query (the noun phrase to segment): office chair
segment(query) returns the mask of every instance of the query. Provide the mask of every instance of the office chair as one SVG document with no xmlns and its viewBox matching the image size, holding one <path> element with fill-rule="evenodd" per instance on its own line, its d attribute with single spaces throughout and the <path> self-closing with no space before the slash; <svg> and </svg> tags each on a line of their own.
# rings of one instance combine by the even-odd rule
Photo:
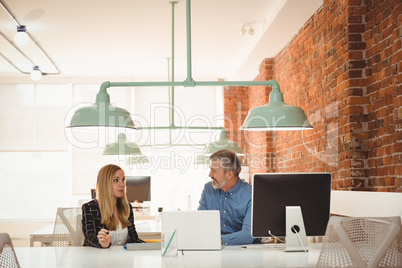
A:
<svg viewBox="0 0 402 268">
<path fill-rule="evenodd" d="M 73 207 L 71 208 L 58 208 L 56 216 L 53 234 L 52 239 L 51 246 L 55 247 L 72 246 L 82 246 L 84 241 L 84 237 L 81 224 L 82 214 L 81 208 L 77 207 Z"/>
<path fill-rule="evenodd" d="M 77 229 L 75 236 L 74 243 L 73 241 L 73 246 L 82 246 L 84 242 L 85 239 L 84 234 L 82 230 L 82 212 L 80 207 L 80 214 L 77 215 L 77 218 L 76 223 L 77 221 L 76 227 L 76 231 Z"/>
<path fill-rule="evenodd" d="M 0 267 L 6 267 L 15 268 L 13 267 L 19 268 L 20 266 L 16 255 L 14 249 L 10 236 L 6 233 L 1 233 L 0 236 Z"/>
<path fill-rule="evenodd" d="M 401 221 L 400 217 L 370 217 L 364 218 L 332 216 L 329 220 L 323 246 L 318 260 L 317 267 L 365 267 L 369 268 L 374 267 L 402 267 L 402 234 Z"/>
</svg>

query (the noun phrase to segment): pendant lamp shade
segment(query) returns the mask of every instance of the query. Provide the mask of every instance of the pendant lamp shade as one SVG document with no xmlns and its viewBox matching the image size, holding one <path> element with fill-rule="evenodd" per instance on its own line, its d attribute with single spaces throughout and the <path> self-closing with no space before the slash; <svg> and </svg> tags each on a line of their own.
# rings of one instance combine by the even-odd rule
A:
<svg viewBox="0 0 402 268">
<path fill-rule="evenodd" d="M 126 136 L 125 134 L 121 133 L 118 135 L 118 139 L 117 142 L 106 145 L 106 146 L 103 152 L 103 155 L 133 155 L 131 154 L 138 155 L 142 155 L 141 151 L 138 146 L 138 145 L 132 142 L 127 141 Z"/>
<path fill-rule="evenodd" d="M 96 101 L 93 105 L 85 107 L 79 108 L 74 114 L 69 125 L 67 126 L 68 128 L 77 127 L 94 127 L 98 126 L 107 127 L 119 127 L 133 129 L 137 130 L 131 117 L 129 112 L 127 110 L 113 106 L 110 102 L 110 97 L 105 89 L 101 88 L 96 97 Z"/>
<path fill-rule="evenodd" d="M 235 142 L 227 139 L 227 135 L 225 130 L 222 130 L 219 140 L 216 141 L 208 144 L 204 151 L 204 156 L 209 156 L 217 151 L 225 149 L 233 152 L 237 154 L 238 155 L 244 155 L 244 154 L 240 146 Z"/>
<path fill-rule="evenodd" d="M 252 108 L 249 112 L 243 124 L 240 129 L 244 130 L 259 131 L 269 131 L 292 130 L 299 130 L 314 129 L 309 122 L 307 117 L 301 108 L 294 106 L 287 105 L 283 100 L 283 95 L 278 86 L 273 88 L 269 96 L 269 102 L 264 105 Z"/>
</svg>

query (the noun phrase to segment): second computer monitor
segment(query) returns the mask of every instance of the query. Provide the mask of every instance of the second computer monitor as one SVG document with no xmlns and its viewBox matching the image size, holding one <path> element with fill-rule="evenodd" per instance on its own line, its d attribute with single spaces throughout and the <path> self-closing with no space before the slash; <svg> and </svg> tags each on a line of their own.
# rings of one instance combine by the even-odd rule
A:
<svg viewBox="0 0 402 268">
<path fill-rule="evenodd" d="M 264 174 L 254 174 L 253 178 L 252 209 L 252 237 L 270 237 L 268 230 L 275 236 L 286 236 L 285 221 L 286 207 L 300 206 L 307 236 L 324 236 L 330 213 L 331 173 L 266 173 Z"/>
<path fill-rule="evenodd" d="M 137 202 L 151 201 L 151 177 L 149 176 L 126 176 L 126 194 L 127 198 L 130 203 Z"/>
</svg>

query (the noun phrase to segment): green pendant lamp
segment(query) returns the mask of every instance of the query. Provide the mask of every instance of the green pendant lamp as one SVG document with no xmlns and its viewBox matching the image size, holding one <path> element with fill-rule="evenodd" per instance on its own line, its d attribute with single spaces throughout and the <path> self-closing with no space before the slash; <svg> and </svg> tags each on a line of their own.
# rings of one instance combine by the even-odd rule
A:
<svg viewBox="0 0 402 268">
<path fill-rule="evenodd" d="M 299 107 L 287 105 L 283 100 L 283 95 L 279 88 L 277 81 L 270 80 L 272 81 L 272 90 L 269 96 L 269 102 L 264 105 L 252 108 L 249 112 L 243 124 L 240 128 L 241 130 L 258 131 L 270 131 L 293 130 L 302 130 L 313 129 L 312 125 L 310 124 L 304 111 Z"/>
<path fill-rule="evenodd" d="M 73 116 L 70 123 L 66 128 L 81 127 L 94 127 L 98 126 L 107 127 L 119 127 L 124 128 L 133 129 L 137 130 L 131 118 L 130 114 L 127 110 L 113 106 L 110 102 L 110 96 L 106 91 L 105 87 L 101 86 L 101 88 L 96 97 L 96 101 L 93 105 L 81 108 L 76 111 Z"/>
<path fill-rule="evenodd" d="M 220 150 L 226 149 L 227 150 L 232 151 L 238 155 L 244 155 L 244 154 L 240 146 L 236 142 L 228 140 L 227 137 L 226 131 L 223 129 L 220 135 L 220 139 L 216 141 L 208 144 L 204 151 L 204 156 L 209 156 L 214 153 Z"/>
<path fill-rule="evenodd" d="M 103 155 L 142 155 L 141 151 L 137 144 L 130 142 L 126 139 L 126 135 L 124 133 L 120 133 L 118 136 L 118 141 L 107 145 L 106 146 L 103 152 Z"/>
</svg>

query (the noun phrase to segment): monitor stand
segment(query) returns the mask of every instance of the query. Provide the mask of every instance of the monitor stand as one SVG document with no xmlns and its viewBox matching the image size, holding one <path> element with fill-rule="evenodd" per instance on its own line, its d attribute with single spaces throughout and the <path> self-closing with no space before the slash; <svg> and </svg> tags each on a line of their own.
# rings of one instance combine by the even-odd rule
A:
<svg viewBox="0 0 402 268">
<path fill-rule="evenodd" d="M 308 246 L 306 233 L 302 213 L 300 206 L 286 206 L 286 252 L 308 252 Z"/>
</svg>

